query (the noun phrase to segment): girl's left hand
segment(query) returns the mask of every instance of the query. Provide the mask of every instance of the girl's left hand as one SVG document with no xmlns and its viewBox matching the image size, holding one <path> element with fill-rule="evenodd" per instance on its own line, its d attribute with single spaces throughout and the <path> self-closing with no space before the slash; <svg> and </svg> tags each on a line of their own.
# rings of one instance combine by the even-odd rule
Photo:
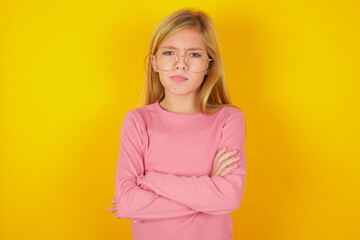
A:
<svg viewBox="0 0 360 240">
<path fill-rule="evenodd" d="M 116 209 L 116 205 L 112 207 L 109 209 L 110 214 L 111 213 L 118 211 Z M 115 197 L 111 202 L 111 203 L 116 204 L 116 202 Z M 122 218 L 117 214 L 114 216 L 117 218 Z"/>
</svg>

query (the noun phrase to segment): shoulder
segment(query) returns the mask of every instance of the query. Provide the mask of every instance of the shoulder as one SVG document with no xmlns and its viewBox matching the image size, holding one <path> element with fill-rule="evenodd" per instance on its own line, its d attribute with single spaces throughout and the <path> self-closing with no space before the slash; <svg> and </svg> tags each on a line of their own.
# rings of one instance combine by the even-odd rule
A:
<svg viewBox="0 0 360 240">
<path fill-rule="evenodd" d="M 135 109 L 130 109 L 126 114 L 123 120 L 122 127 L 123 128 L 130 130 L 137 129 L 141 129 L 141 127 L 143 124 L 143 120 L 141 114 Z"/>
<path fill-rule="evenodd" d="M 238 107 L 232 106 L 226 106 L 219 110 L 222 114 L 221 115 L 223 118 L 225 122 L 230 120 L 231 119 L 235 118 L 236 119 L 240 119 L 240 120 L 244 119 L 244 112 L 240 109 Z"/>
<path fill-rule="evenodd" d="M 148 105 L 147 105 L 132 109 L 127 112 L 124 119 L 124 123 L 127 124 L 137 125 L 137 126 L 141 127 L 145 126 L 147 121 L 151 118 L 152 114 L 153 111 L 154 113 L 154 104 L 150 104 Z"/>
<path fill-rule="evenodd" d="M 245 135 L 246 128 L 244 112 L 240 109 L 236 107 L 232 106 L 226 106 L 221 109 L 222 112 L 221 117 L 222 124 L 221 125 L 222 132 L 228 132 L 232 134 L 233 131 L 237 131 L 240 133 L 244 133 Z"/>
<path fill-rule="evenodd" d="M 146 119 L 150 113 L 154 111 L 154 103 L 152 104 L 150 104 L 136 108 L 132 109 L 128 112 L 126 116 L 129 115 L 129 117 L 137 118 L 138 119 L 143 118 L 141 119 Z"/>
<path fill-rule="evenodd" d="M 140 112 L 136 109 L 130 109 L 126 114 L 124 118 L 123 124 L 126 125 L 141 125 L 143 122 L 143 118 Z"/>
</svg>

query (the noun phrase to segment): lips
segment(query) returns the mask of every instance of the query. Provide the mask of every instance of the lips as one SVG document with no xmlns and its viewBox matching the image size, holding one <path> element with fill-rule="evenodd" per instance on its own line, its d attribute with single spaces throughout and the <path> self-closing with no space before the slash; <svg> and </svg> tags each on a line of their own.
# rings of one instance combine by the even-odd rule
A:
<svg viewBox="0 0 360 240">
<path fill-rule="evenodd" d="M 170 77 L 172 78 L 172 79 L 176 81 L 184 81 L 188 79 L 184 77 L 179 75 L 175 75 Z"/>
</svg>

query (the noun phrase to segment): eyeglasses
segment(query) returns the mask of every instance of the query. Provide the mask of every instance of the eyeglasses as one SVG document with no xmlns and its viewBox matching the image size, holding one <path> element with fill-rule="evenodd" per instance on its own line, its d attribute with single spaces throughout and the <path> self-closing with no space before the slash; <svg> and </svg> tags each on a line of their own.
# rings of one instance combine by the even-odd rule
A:
<svg viewBox="0 0 360 240">
<path fill-rule="evenodd" d="M 183 55 L 177 55 L 179 54 L 172 52 L 174 51 L 160 51 L 153 55 L 157 62 L 158 68 L 163 71 L 168 71 L 172 70 L 174 66 L 177 62 L 179 58 L 179 56 L 185 57 L 185 63 L 187 68 L 191 71 L 197 73 L 207 70 L 210 61 L 214 59 L 210 59 L 205 55 L 198 53 L 192 52 L 185 56 Z"/>
</svg>

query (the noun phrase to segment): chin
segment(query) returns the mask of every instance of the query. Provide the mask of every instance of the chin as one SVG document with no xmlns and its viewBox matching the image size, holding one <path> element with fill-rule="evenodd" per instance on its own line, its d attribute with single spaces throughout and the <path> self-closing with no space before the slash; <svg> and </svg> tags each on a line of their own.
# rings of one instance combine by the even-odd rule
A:
<svg viewBox="0 0 360 240">
<path fill-rule="evenodd" d="M 171 88 L 170 92 L 175 95 L 183 95 L 190 94 L 196 91 L 198 89 L 177 89 Z"/>
</svg>

